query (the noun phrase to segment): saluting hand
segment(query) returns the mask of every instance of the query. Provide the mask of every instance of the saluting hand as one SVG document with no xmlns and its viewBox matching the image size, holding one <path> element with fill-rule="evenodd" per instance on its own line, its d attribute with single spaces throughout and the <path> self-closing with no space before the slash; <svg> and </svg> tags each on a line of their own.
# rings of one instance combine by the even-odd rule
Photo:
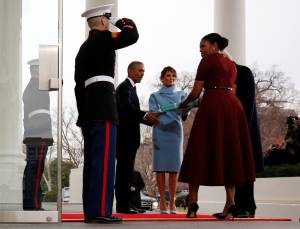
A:
<svg viewBox="0 0 300 229">
<path fill-rule="evenodd" d="M 133 20 L 126 18 L 121 18 L 123 19 L 119 19 L 115 24 L 115 26 L 121 30 L 126 26 L 133 27 L 135 28 L 136 26 L 134 22 L 133 21 Z"/>
</svg>

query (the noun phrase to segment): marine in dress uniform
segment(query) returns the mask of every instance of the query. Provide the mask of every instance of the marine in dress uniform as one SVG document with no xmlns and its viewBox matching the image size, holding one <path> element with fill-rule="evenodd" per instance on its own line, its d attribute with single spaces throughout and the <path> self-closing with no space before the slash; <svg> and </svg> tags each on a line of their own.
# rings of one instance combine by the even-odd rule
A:
<svg viewBox="0 0 300 229">
<path fill-rule="evenodd" d="M 39 83 L 39 59 L 35 59 L 28 62 L 30 66 L 31 78 L 23 93 L 24 113 L 24 117 L 23 121 L 24 125 L 24 135 L 23 142 L 26 146 L 26 164 L 23 179 L 23 210 L 43 210 L 41 205 L 42 199 L 42 191 L 40 183 L 44 169 L 44 163 L 48 148 L 53 144 L 51 120 L 49 109 L 50 109 L 50 102 L 49 91 L 42 91 L 38 89 Z"/>
<path fill-rule="evenodd" d="M 75 60 L 75 93 L 79 115 L 77 125 L 81 127 L 84 139 L 84 158 L 83 181 L 83 204 L 85 219 L 85 223 L 116 223 L 121 221 L 121 218 L 112 217 L 112 207 L 114 195 L 115 159 L 116 143 L 117 131 L 116 126 L 118 123 L 117 110 L 114 85 L 115 50 L 123 48 L 133 44 L 138 40 L 139 35 L 135 24 L 132 20 L 124 18 L 117 21 L 115 25 L 122 31 L 118 32 L 110 32 L 108 29 L 113 3 L 108 5 L 102 5 L 86 11 L 81 15 L 86 18 L 91 30 L 87 39 L 81 46 Z"/>
</svg>

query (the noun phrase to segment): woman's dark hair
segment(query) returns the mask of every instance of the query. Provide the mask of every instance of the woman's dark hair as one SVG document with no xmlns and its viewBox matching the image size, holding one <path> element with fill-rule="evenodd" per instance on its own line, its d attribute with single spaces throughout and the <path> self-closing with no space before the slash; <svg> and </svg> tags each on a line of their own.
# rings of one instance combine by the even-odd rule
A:
<svg viewBox="0 0 300 229">
<path fill-rule="evenodd" d="M 212 33 L 205 35 L 202 39 L 202 40 L 206 40 L 212 44 L 217 43 L 220 50 L 222 51 L 227 47 L 229 42 L 227 38 L 223 37 L 217 33 Z"/>
<path fill-rule="evenodd" d="M 177 78 L 177 74 L 176 71 L 173 67 L 169 66 L 165 67 L 161 72 L 160 78 L 161 80 L 168 71 L 169 71 L 173 73 L 175 73 L 175 74 Z"/>
</svg>

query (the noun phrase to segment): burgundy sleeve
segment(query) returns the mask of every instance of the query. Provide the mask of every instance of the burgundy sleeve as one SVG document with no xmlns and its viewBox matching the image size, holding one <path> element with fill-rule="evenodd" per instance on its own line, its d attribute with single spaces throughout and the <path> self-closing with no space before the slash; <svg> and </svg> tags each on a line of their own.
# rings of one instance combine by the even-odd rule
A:
<svg viewBox="0 0 300 229">
<path fill-rule="evenodd" d="M 210 58 L 205 57 L 207 58 L 202 58 L 202 59 L 199 64 L 197 71 L 197 74 L 195 80 L 198 81 L 205 81 L 207 76 L 207 74 L 210 68 L 209 60 Z"/>
</svg>

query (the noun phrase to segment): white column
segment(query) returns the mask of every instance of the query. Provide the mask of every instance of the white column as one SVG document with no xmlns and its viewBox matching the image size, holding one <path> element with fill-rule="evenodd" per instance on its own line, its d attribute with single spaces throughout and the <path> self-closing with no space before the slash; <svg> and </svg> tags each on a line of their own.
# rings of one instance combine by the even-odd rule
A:
<svg viewBox="0 0 300 229">
<path fill-rule="evenodd" d="M 0 181 L 0 203 L 22 203 L 22 177 L 24 166 L 24 156 L 22 153 L 22 125 L 21 92 L 22 88 L 21 69 L 21 27 L 22 5 L 22 1 L 18 0 L 0 0 L 0 29 L 1 33 L 0 40 L 0 90 L 1 94 L 0 99 L 0 172 L 1 176 Z"/>
<path fill-rule="evenodd" d="M 229 45 L 227 49 L 236 62 L 240 64 L 245 64 L 246 60 L 245 51 L 245 0 L 214 0 L 214 31 L 229 39 Z"/>
<path fill-rule="evenodd" d="M 95 7 L 99 5 L 112 4 L 114 4 L 114 6 L 112 10 L 112 15 L 113 17 L 117 17 L 118 13 L 118 0 L 86 0 L 86 9 L 89 9 Z M 115 74 L 115 85 L 118 85 L 118 68 L 117 55 L 116 57 Z M 88 36 L 88 33 L 89 29 L 86 25 L 86 36 Z M 113 28 L 112 29 L 113 31 Z"/>
</svg>

